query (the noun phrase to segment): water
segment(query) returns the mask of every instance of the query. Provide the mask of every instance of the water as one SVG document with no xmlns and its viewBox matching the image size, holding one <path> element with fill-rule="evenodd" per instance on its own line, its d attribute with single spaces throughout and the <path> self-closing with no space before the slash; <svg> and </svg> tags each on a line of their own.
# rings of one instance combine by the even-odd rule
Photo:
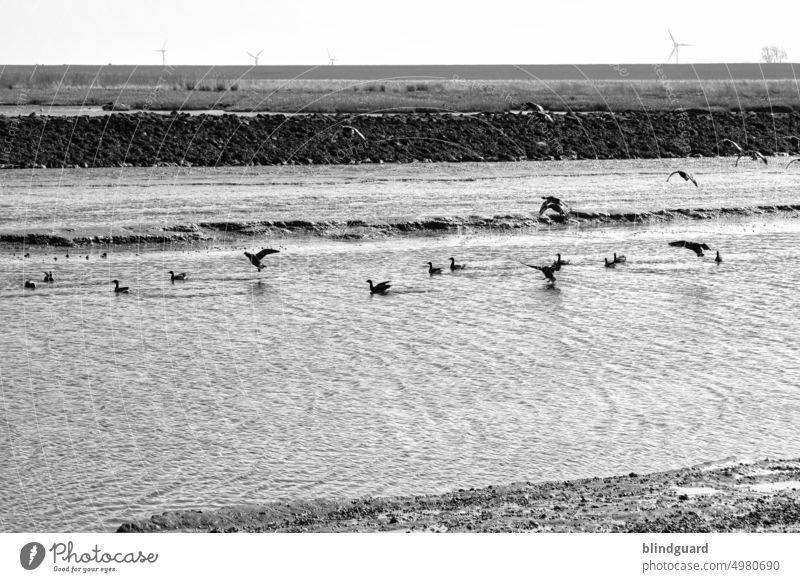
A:
<svg viewBox="0 0 800 582">
<path fill-rule="evenodd" d="M 313 238 L 241 239 L 189 247 L 74 249 L 34 249 L 24 261 L 15 247 L 0 253 L 0 451 L 1 531 L 110 531 L 123 520 L 177 508 L 210 508 L 238 503 L 334 496 L 416 494 L 524 480 L 551 480 L 665 469 L 728 457 L 798 456 L 796 420 L 800 411 L 798 338 L 800 220 L 766 216 L 755 220 L 682 221 L 650 226 L 558 229 L 501 234 L 475 232 L 344 243 Z M 51 227 L 80 229 L 193 222 L 198 214 L 325 219 L 349 213 L 350 218 L 530 212 L 539 194 L 556 189 L 576 207 L 606 209 L 732 206 L 795 202 L 796 175 L 751 167 L 733 171 L 729 160 L 692 161 L 702 191 L 682 183 L 663 188 L 660 161 L 559 164 L 434 165 L 351 168 L 161 171 L 4 172 L 1 217 L 16 212 L 0 229 Z M 703 240 L 722 251 L 723 264 L 666 245 L 674 239 Z M 570 261 L 553 287 L 523 263 L 550 262 L 559 251 Z M 260 275 L 245 259 L 242 249 L 280 245 Z M 469 267 L 462 273 L 429 277 L 426 261 L 443 266 L 450 255 Z M 365 279 L 393 281 L 388 296 L 370 296 Z M 23 279 L 39 280 L 51 269 L 56 282 L 24 291 Z M 627 255 L 627 264 L 604 269 L 602 259 L 614 252 Z M 189 280 L 171 284 L 167 270 L 188 271 Z M 114 295 L 111 278 L 131 287 L 130 295 Z"/>
</svg>

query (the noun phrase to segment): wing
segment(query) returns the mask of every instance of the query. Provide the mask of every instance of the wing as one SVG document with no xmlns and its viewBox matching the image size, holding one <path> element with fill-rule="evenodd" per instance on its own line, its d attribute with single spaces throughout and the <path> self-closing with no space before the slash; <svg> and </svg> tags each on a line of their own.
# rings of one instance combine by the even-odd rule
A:
<svg viewBox="0 0 800 582">
<path fill-rule="evenodd" d="M 718 144 L 718 145 L 722 143 L 730 143 L 738 152 L 742 152 L 742 148 L 735 142 L 727 138 L 723 138 Z"/>
<path fill-rule="evenodd" d="M 796 162 L 800 162 L 800 158 L 796 158 L 798 159 L 791 160 L 787 165 L 786 168 L 787 168 L 792 164 Z"/>
<path fill-rule="evenodd" d="M 696 187 L 698 187 L 698 184 L 696 180 L 693 176 L 690 175 L 689 178 Z"/>
<path fill-rule="evenodd" d="M 688 241 L 680 240 L 682 241 L 676 241 L 668 243 L 670 245 L 668 246 L 677 247 L 686 247 L 692 244 Z"/>
<path fill-rule="evenodd" d="M 540 216 L 548 209 L 549 205 L 550 204 L 548 200 L 545 199 L 540 208 L 539 213 Z"/>
<path fill-rule="evenodd" d="M 676 174 L 680 174 L 680 171 L 674 171 L 668 176 L 667 181 L 669 181 L 672 176 Z"/>
<path fill-rule="evenodd" d="M 377 284 L 376 287 L 389 287 L 390 285 L 389 286 L 390 281 L 385 281 Z"/>
<path fill-rule="evenodd" d="M 260 260 L 266 256 L 270 254 L 278 253 L 280 251 L 273 249 L 263 249 L 255 255 L 256 260 Z"/>
<path fill-rule="evenodd" d="M 527 264 L 523 263 L 525 265 L 531 268 L 541 271 L 543 271 L 543 268 L 540 266 Z"/>
<path fill-rule="evenodd" d="M 705 243 L 699 243 L 699 247 L 706 250 L 711 250 L 709 246 Z"/>
</svg>

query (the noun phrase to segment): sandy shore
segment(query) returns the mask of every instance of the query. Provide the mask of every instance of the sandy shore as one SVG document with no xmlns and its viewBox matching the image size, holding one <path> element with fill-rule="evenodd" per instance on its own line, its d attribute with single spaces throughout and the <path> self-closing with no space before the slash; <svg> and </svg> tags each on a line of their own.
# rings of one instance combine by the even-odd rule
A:
<svg viewBox="0 0 800 582">
<path fill-rule="evenodd" d="M 315 501 L 239 506 L 210 512 L 196 511 L 169 512 L 122 524 L 117 532 L 381 532 L 385 531 L 490 532 L 800 532 L 800 459 L 767 460 L 752 463 L 705 465 L 645 475 L 630 474 L 623 476 L 540 483 L 525 482 L 479 489 L 460 490 L 441 495 Z"/>
</svg>

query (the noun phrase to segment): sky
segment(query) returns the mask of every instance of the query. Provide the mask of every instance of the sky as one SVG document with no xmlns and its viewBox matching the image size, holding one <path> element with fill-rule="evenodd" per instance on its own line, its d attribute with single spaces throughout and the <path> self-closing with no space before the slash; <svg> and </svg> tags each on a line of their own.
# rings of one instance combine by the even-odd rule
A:
<svg viewBox="0 0 800 582">
<path fill-rule="evenodd" d="M 493 0 L 489 3 L 441 2 L 434 0 L 329 0 L 321 1 L 227 0 L 223 1 L 147 0 L 0 0 L 0 17 L 5 22 L 0 37 L 0 64 L 162 64 L 159 51 L 166 42 L 166 64 L 253 64 L 246 52 L 261 52 L 259 65 L 327 64 L 329 51 L 338 64 L 434 64 L 665 63 L 672 48 L 668 27 L 679 42 L 693 44 L 680 49 L 681 62 L 759 62 L 763 45 L 783 45 L 791 62 L 800 62 L 800 3 L 796 0 L 772 0 L 768 2 L 677 0 L 657 3 L 621 0 L 602 2 L 583 0 Z"/>
</svg>

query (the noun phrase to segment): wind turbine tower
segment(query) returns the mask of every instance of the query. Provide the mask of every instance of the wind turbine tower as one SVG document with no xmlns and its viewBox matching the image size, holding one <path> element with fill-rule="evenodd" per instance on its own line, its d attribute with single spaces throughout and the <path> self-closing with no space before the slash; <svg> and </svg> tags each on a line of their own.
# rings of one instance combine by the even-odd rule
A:
<svg viewBox="0 0 800 582">
<path fill-rule="evenodd" d="M 326 49 L 327 55 L 328 53 L 329 62 L 329 66 L 333 66 L 335 63 L 336 59 L 332 57 L 331 53 Z"/>
<path fill-rule="evenodd" d="M 253 54 L 249 52 L 245 53 L 247 54 L 254 59 L 254 62 L 255 66 L 258 66 L 258 62 L 259 56 L 263 51 L 263 48 L 262 50 L 255 54 Z"/>
<path fill-rule="evenodd" d="M 670 30 L 668 29 L 669 35 L 673 43 L 673 49 L 668 58 L 668 62 L 674 53 L 676 59 L 675 63 L 678 64 L 679 62 L 679 46 L 693 46 L 690 44 L 682 43 L 678 43 L 675 39 Z"/>
<path fill-rule="evenodd" d="M 155 49 L 155 52 L 160 52 L 162 55 L 162 66 L 166 67 L 166 61 L 165 57 L 166 51 L 165 46 L 166 48 L 166 43 L 165 41 L 162 45 L 162 49 Z"/>
</svg>

